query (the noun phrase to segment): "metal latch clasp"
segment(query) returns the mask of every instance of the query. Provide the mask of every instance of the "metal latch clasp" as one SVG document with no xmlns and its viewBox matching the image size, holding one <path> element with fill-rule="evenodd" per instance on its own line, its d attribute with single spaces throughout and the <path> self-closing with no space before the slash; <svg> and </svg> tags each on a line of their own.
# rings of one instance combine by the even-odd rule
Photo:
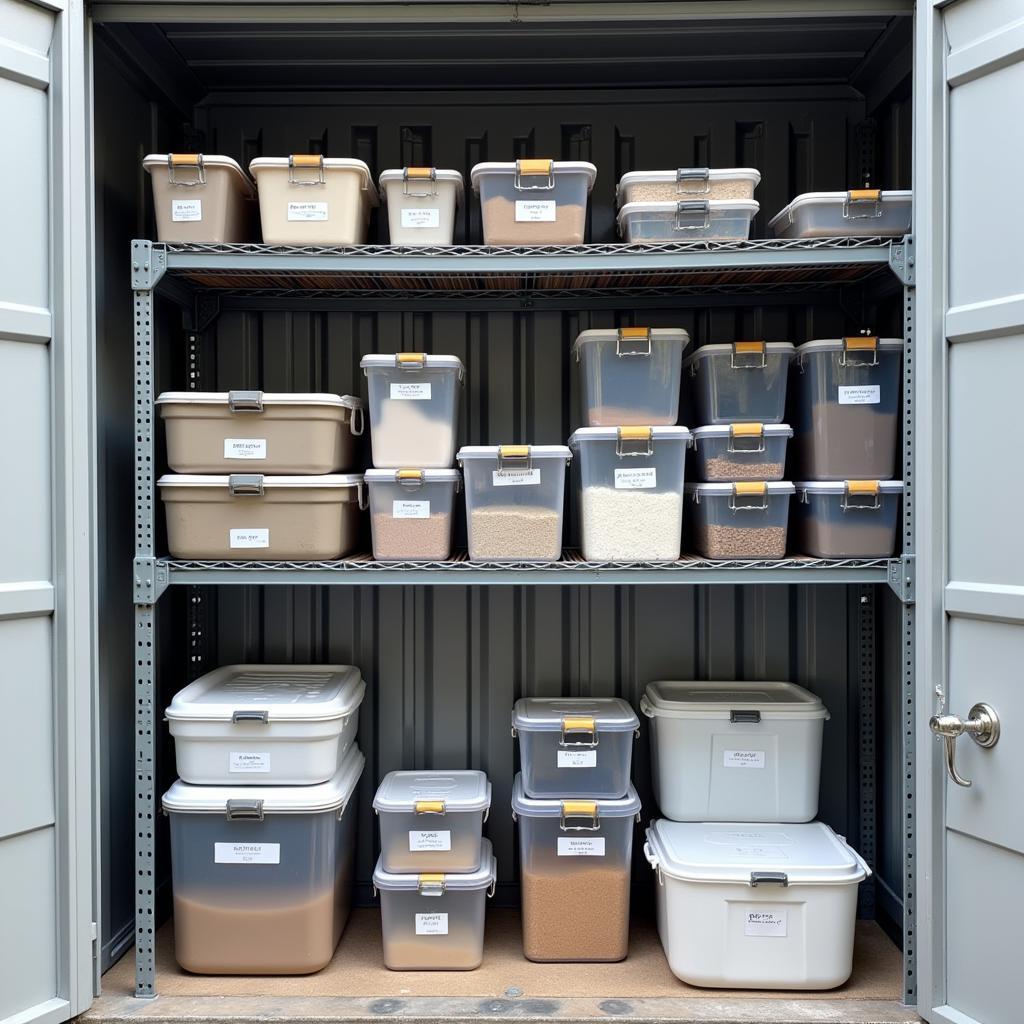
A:
<svg viewBox="0 0 1024 1024">
<path fill-rule="evenodd" d="M 600 831 L 600 820 L 599 809 L 596 801 L 576 800 L 561 801 L 560 819 L 559 823 L 561 831 Z M 589 822 L 589 824 L 582 824 L 570 825 L 569 821 Z"/>
<path fill-rule="evenodd" d="M 626 327 L 617 329 L 616 344 L 616 357 L 649 357 L 651 353 L 651 329 L 647 327 Z"/>
<path fill-rule="evenodd" d="M 766 365 L 766 343 L 762 341 L 738 341 L 732 343 L 731 361 L 730 365 L 731 369 L 764 369 Z"/>
<path fill-rule="evenodd" d="M 260 799 L 245 799 L 231 799 L 226 802 L 226 816 L 228 820 L 264 820 L 264 801 Z"/>
<path fill-rule="evenodd" d="M 446 815 L 446 802 L 443 800 L 418 800 L 414 802 L 414 813 L 418 815 L 423 814 Z"/>
<path fill-rule="evenodd" d="M 438 195 L 437 178 L 436 168 L 431 167 L 405 167 L 402 172 L 403 188 L 403 196 L 417 198 L 434 197 Z M 409 188 L 411 182 L 428 182 L 427 190 Z"/>
<path fill-rule="evenodd" d="M 847 480 L 845 484 L 843 496 L 841 500 L 841 510 L 845 513 L 848 509 L 867 510 L 878 510 L 880 506 L 880 486 L 879 481 L 863 480 Z"/>
<path fill-rule="evenodd" d="M 856 189 L 847 191 L 843 206 L 843 217 L 847 219 L 864 219 L 881 217 L 883 212 L 880 189 Z"/>
<path fill-rule="evenodd" d="M 206 179 L 204 159 L 202 153 L 190 154 L 181 154 L 167 153 L 168 179 L 169 184 L 181 187 L 193 187 L 205 185 Z M 191 179 L 181 179 L 177 176 L 183 168 L 191 169 L 194 175 Z"/>
<path fill-rule="evenodd" d="M 229 492 L 231 496 L 264 496 L 264 476 L 260 474 L 231 474 L 228 479 Z"/>
<path fill-rule="evenodd" d="M 704 230 L 710 226 L 710 202 L 706 200 L 684 200 L 676 203 L 676 207 L 674 225 L 676 230 Z"/>
<path fill-rule="evenodd" d="M 529 445 L 499 445 L 497 454 L 498 472 L 514 471 L 516 472 L 529 471 L 532 467 L 531 450 Z"/>
<path fill-rule="evenodd" d="M 562 716 L 560 746 L 598 747 L 599 735 L 595 718 L 591 716 Z M 569 739 L 571 735 L 585 737 L 581 739 Z"/>
<path fill-rule="evenodd" d="M 555 186 L 553 167 L 553 161 L 549 159 L 520 159 L 516 161 L 514 177 L 514 188 L 520 191 L 543 190 L 552 190 Z M 523 184 L 522 178 L 544 178 L 544 183 L 528 185 Z"/>
<path fill-rule="evenodd" d="M 418 876 L 418 882 L 417 886 L 419 894 L 423 896 L 443 896 L 446 890 L 446 880 L 444 874 L 422 874 Z"/>
<path fill-rule="evenodd" d="M 766 444 L 764 424 L 758 423 L 736 423 L 730 425 L 727 451 L 731 453 L 764 453 Z"/>
<path fill-rule="evenodd" d="M 621 457 L 628 457 L 633 456 L 648 457 L 652 455 L 654 444 L 652 426 L 622 426 L 617 428 L 616 443 L 616 456 Z"/>
<path fill-rule="evenodd" d="M 843 337 L 843 349 L 840 359 L 840 364 L 845 367 L 850 366 L 873 367 L 878 365 L 878 336 L 862 334 L 854 337 Z"/>
<path fill-rule="evenodd" d="M 710 168 L 705 167 L 701 168 L 678 168 L 676 172 L 676 193 L 682 195 L 705 195 L 710 193 Z M 699 183 L 699 187 L 685 187 L 688 182 Z"/>
<path fill-rule="evenodd" d="M 732 493 L 729 500 L 729 507 L 731 511 L 744 510 L 767 510 L 769 500 L 767 484 L 763 482 L 737 482 L 732 485 Z"/>
<path fill-rule="evenodd" d="M 759 709 L 735 709 L 730 711 L 730 724 L 759 724 L 761 721 L 761 713 Z"/>
<path fill-rule="evenodd" d="M 233 413 L 245 412 L 250 413 L 260 413 L 264 412 L 263 397 L 263 392 L 259 390 L 236 390 L 228 392 L 228 403 L 229 411 Z"/>
<path fill-rule="evenodd" d="M 770 884 L 779 885 L 783 887 L 788 887 L 788 875 L 784 872 L 762 871 L 752 871 L 750 875 L 750 883 L 751 887 L 756 887 L 763 884 Z"/>
<path fill-rule="evenodd" d="M 956 741 L 961 735 L 968 734 L 980 747 L 988 749 L 995 746 L 1000 736 L 1000 720 L 994 709 L 986 703 L 977 703 L 971 707 L 966 720 L 961 720 L 958 716 L 939 714 L 932 716 L 929 721 L 929 727 L 932 733 L 943 740 L 946 772 L 953 783 L 966 789 L 972 787 L 972 781 L 961 776 L 957 770 L 955 762 Z"/>
<path fill-rule="evenodd" d="M 306 186 L 315 186 L 325 184 L 325 177 L 324 158 L 322 154 L 294 154 L 288 156 L 288 181 L 289 185 Z M 297 173 L 302 169 L 313 169 L 316 173 L 314 177 L 300 177 Z"/>
<path fill-rule="evenodd" d="M 269 711 L 264 709 L 241 709 L 232 711 L 232 723 L 251 722 L 256 722 L 262 724 L 269 724 Z"/>
</svg>

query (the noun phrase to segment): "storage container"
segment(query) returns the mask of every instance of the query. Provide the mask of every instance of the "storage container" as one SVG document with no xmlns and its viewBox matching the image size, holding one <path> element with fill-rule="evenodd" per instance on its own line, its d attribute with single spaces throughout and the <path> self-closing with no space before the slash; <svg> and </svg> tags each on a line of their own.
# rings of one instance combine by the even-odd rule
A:
<svg viewBox="0 0 1024 1024">
<path fill-rule="evenodd" d="M 538 562 L 558 560 L 561 554 L 566 467 L 572 456 L 565 445 L 496 445 L 462 447 L 458 453 L 458 461 L 463 468 L 466 503 L 469 558 L 475 562 Z"/>
<path fill-rule="evenodd" d="M 818 697 L 793 683 L 724 681 L 705 682 L 659 681 L 648 684 L 639 707 L 651 721 L 652 775 L 656 800 L 663 815 L 678 821 L 750 821 L 805 822 L 817 815 L 823 724 L 830 716 Z"/>
<path fill-rule="evenodd" d="M 547 698 L 531 697 L 516 700 L 512 716 L 512 735 L 518 737 L 524 794 L 532 798 L 620 798 L 626 795 L 630 784 L 633 743 L 638 734 L 639 720 L 630 705 L 622 698 Z"/>
<path fill-rule="evenodd" d="M 570 245 L 583 243 L 585 237 L 588 197 L 596 179 L 597 169 L 593 164 L 579 161 L 555 161 L 547 159 L 524 159 L 516 161 L 478 164 L 472 168 L 471 179 L 474 190 L 480 195 L 484 243 L 488 245 Z"/>
<path fill-rule="evenodd" d="M 681 328 L 626 327 L 583 331 L 575 340 L 574 351 L 579 372 L 584 426 L 673 425 L 678 421 L 682 353 L 689 343 L 689 334 Z"/>
<path fill-rule="evenodd" d="M 798 347 L 793 371 L 795 444 L 799 477 L 806 480 L 887 479 L 894 477 L 900 426 L 900 404 L 903 339 L 862 337 L 810 341 Z"/>
<path fill-rule="evenodd" d="M 227 665 L 205 674 L 174 695 L 165 715 L 174 738 L 177 772 L 183 783 L 201 785 L 316 785 L 330 780 L 356 737 L 360 707 L 366 687 L 357 668 L 346 665 Z"/>
<path fill-rule="evenodd" d="M 796 547 L 801 553 L 821 558 L 865 557 L 890 557 L 895 553 L 900 499 L 903 492 L 903 481 L 849 480 L 834 482 L 800 482 L 796 484 Z"/>
<path fill-rule="evenodd" d="M 380 203 L 367 165 L 361 160 L 309 154 L 258 158 L 250 162 L 250 170 L 257 182 L 263 239 L 267 244 L 336 246 L 359 245 L 366 241 L 371 210 Z"/>
<path fill-rule="evenodd" d="M 388 873 L 438 872 L 463 874 L 478 871 L 481 867 L 481 834 L 491 803 L 491 785 L 483 771 L 394 771 L 387 774 L 378 788 L 373 805 L 379 817 L 381 840 L 381 867 Z"/>
<path fill-rule="evenodd" d="M 452 245 L 456 210 L 463 205 L 464 187 L 462 175 L 455 170 L 426 167 L 407 167 L 383 171 L 380 178 L 380 198 L 387 207 L 390 243 L 396 245 Z"/>
<path fill-rule="evenodd" d="M 751 168 L 720 168 L 693 167 L 662 170 L 628 172 L 621 177 L 617 189 L 617 201 L 619 206 L 637 202 L 675 202 L 683 200 L 751 200 L 761 177 L 760 172 Z"/>
<path fill-rule="evenodd" d="M 793 436 L 793 429 L 785 424 L 767 424 L 751 422 L 704 426 L 693 430 L 694 466 L 696 479 L 709 482 L 728 481 L 780 481 L 785 473 L 787 441 Z"/>
<path fill-rule="evenodd" d="M 483 957 L 486 899 L 494 894 L 496 883 L 496 863 L 489 840 L 482 838 L 477 855 L 481 867 L 466 874 L 424 873 L 394 873 L 386 871 L 380 857 L 373 875 L 373 885 L 380 897 L 384 964 L 390 970 L 473 970 L 481 964 Z"/>
<path fill-rule="evenodd" d="M 687 428 L 674 426 L 652 427 L 583 427 L 570 437 L 570 448 L 577 456 L 582 551 L 586 561 L 670 561 L 680 558 L 685 458 L 691 435 Z"/>
<path fill-rule="evenodd" d="M 241 560 L 332 560 L 354 551 L 358 541 L 359 513 L 363 506 L 363 474 L 338 474 L 318 476 L 265 476 L 258 474 L 204 475 L 163 475 L 157 480 L 165 510 L 169 553 L 175 558 Z"/>
<path fill-rule="evenodd" d="M 525 957 L 535 961 L 619 961 L 628 954 L 632 843 L 641 805 L 635 789 L 630 785 L 625 798 L 610 800 L 531 799 L 525 795 L 521 775 L 516 775 L 512 799 L 513 817 L 518 818 L 522 898 L 523 942 Z"/>
<path fill-rule="evenodd" d="M 718 559 L 749 558 L 781 558 L 785 556 L 790 499 L 795 489 L 791 482 L 750 481 L 730 483 L 698 483 L 686 486 L 687 495 L 691 500 L 687 514 L 691 529 L 690 534 L 695 550 L 705 558 Z"/>
<path fill-rule="evenodd" d="M 882 191 L 875 189 L 859 189 L 845 192 L 816 192 L 799 195 L 769 222 L 768 228 L 774 237 L 797 238 L 848 236 L 900 236 L 910 233 L 912 225 L 912 191 Z"/>
<path fill-rule="evenodd" d="M 305 974 L 321 970 L 331 959 L 349 915 L 353 879 L 356 815 L 351 802 L 365 763 L 359 748 L 353 744 L 331 781 L 315 786 L 192 786 L 176 781 L 162 799 L 170 819 L 175 955 L 183 969 L 200 974 Z"/>
<path fill-rule="evenodd" d="M 460 475 L 456 469 L 370 469 L 365 474 L 371 518 L 373 553 L 377 561 L 442 561 L 450 558 L 455 496 L 459 489 Z"/>
<path fill-rule="evenodd" d="M 788 370 L 795 353 L 794 345 L 787 342 L 740 341 L 732 343 L 703 345 L 683 361 L 684 377 L 688 371 L 697 422 L 707 425 L 720 425 L 738 422 L 781 423 L 785 417 Z"/>
<path fill-rule="evenodd" d="M 143 165 L 151 179 L 158 240 L 162 242 L 221 243 L 243 243 L 258 239 L 256 188 L 236 161 L 225 155 L 187 154 L 150 154 L 144 158 Z"/>
<path fill-rule="evenodd" d="M 453 355 L 431 355 L 421 352 L 400 352 L 393 354 L 372 354 L 363 357 L 360 364 L 367 378 L 373 463 L 376 468 L 451 468 L 454 459 L 460 398 L 465 372 L 462 361 Z"/>
<path fill-rule="evenodd" d="M 706 239 L 724 241 L 746 240 L 749 236 L 751 223 L 759 209 L 759 204 L 752 200 L 720 200 L 695 199 L 667 202 L 634 202 L 624 205 L 618 213 L 617 223 L 620 236 L 626 243 L 640 243 L 686 242 Z"/>
<path fill-rule="evenodd" d="M 647 831 L 646 856 L 657 874 L 656 894 L 658 927 L 669 966 L 678 978 L 690 985 L 734 989 L 826 990 L 842 985 L 851 975 L 858 885 L 872 873 L 862 858 L 827 826 L 819 822 L 799 825 L 680 823 L 658 820 Z"/>
<path fill-rule="evenodd" d="M 359 398 L 329 394 L 266 393 L 259 391 L 233 391 L 229 392 L 164 392 L 155 400 L 165 424 L 168 465 L 177 473 L 230 473 L 250 466 L 261 473 L 292 474 L 327 474 L 355 467 L 355 438 L 362 434 L 364 425 L 364 404 Z"/>
</svg>

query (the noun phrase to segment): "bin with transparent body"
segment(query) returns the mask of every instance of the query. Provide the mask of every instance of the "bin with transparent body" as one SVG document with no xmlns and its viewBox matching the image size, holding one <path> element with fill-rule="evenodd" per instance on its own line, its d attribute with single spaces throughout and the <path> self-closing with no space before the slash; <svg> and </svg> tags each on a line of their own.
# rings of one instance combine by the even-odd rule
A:
<svg viewBox="0 0 1024 1024">
<path fill-rule="evenodd" d="M 903 492 L 903 481 L 848 480 L 835 482 L 796 482 L 795 532 L 795 547 L 800 553 L 822 558 L 860 557 L 864 558 L 889 557 L 895 554 L 900 500 Z"/>
<path fill-rule="evenodd" d="M 696 423 L 720 425 L 741 422 L 780 423 L 785 419 L 788 370 L 795 353 L 794 345 L 786 342 L 741 341 L 703 345 L 685 358 L 683 364 L 684 379 L 689 378 Z"/>
<path fill-rule="evenodd" d="M 617 187 L 617 199 L 619 207 L 636 202 L 675 202 L 683 200 L 751 200 L 761 177 L 760 172 L 752 168 L 724 168 L 691 167 L 662 170 L 629 172 L 623 175 Z"/>
<path fill-rule="evenodd" d="M 698 240 L 746 240 L 749 236 L 751 222 L 759 210 L 759 204 L 753 200 L 708 200 L 693 199 L 668 202 L 631 202 L 621 208 L 617 220 L 620 237 L 627 243 L 644 243 L 684 242 Z"/>
<path fill-rule="evenodd" d="M 790 502 L 795 487 L 789 482 L 750 481 L 729 483 L 698 483 L 685 485 L 688 500 L 687 515 L 691 542 L 697 554 L 710 559 L 754 558 L 781 558 L 785 556 Z"/>
<path fill-rule="evenodd" d="M 858 189 L 845 192 L 806 193 L 797 197 L 769 222 L 768 229 L 775 237 L 802 238 L 852 236 L 872 236 L 895 237 L 910 233 L 912 224 L 912 191 L 883 191 L 875 189 Z"/>
<path fill-rule="evenodd" d="M 735 423 L 726 425 L 710 425 L 693 429 L 694 473 L 696 480 L 710 482 L 726 482 L 759 480 L 780 481 L 785 473 L 787 441 L 793 436 L 793 430 L 786 424 Z"/>
<path fill-rule="evenodd" d="M 381 201 L 387 208 L 390 242 L 394 245 L 452 245 L 456 212 L 463 202 L 464 188 L 462 175 L 458 171 L 428 167 L 406 167 L 399 169 L 384 170 L 379 179 Z"/>
<path fill-rule="evenodd" d="M 460 473 L 454 469 L 406 469 L 369 469 L 364 475 L 368 494 L 374 559 L 381 561 L 442 561 L 450 558 L 455 497 L 460 487 Z"/>
</svg>

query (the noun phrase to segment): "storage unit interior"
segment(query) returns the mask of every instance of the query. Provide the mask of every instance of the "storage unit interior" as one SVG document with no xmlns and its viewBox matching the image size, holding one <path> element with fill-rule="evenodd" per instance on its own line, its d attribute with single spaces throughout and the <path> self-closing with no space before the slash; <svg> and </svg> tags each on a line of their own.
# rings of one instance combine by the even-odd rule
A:
<svg viewBox="0 0 1024 1024">
<path fill-rule="evenodd" d="M 684 326 L 696 344 L 753 338 L 799 342 L 869 331 L 912 340 L 912 294 L 886 261 L 892 251 L 905 275 L 907 247 L 878 243 L 876 262 L 843 261 L 761 264 L 765 246 L 740 246 L 746 263 L 725 276 L 689 253 L 642 273 L 542 273 L 543 254 L 503 254 L 525 268 L 483 281 L 472 269 L 488 256 L 466 250 L 457 271 L 440 256 L 429 278 L 386 273 L 386 262 L 346 275 L 341 253 L 327 274 L 251 274 L 235 265 L 190 271 L 185 252 L 154 294 L 151 368 L 133 357 L 134 322 L 128 281 L 130 240 L 155 237 L 143 154 L 195 150 L 249 159 L 298 152 L 360 157 L 375 172 L 413 164 L 468 170 L 475 162 L 531 156 L 589 160 L 598 166 L 587 237 L 613 256 L 615 183 L 626 170 L 680 166 L 751 166 L 763 173 L 751 238 L 797 193 L 859 187 L 910 188 L 911 18 L 903 14 L 721 20 L 626 18 L 613 4 L 594 22 L 571 21 L 526 5 L 499 20 L 416 23 L 415 4 L 388 22 L 329 23 L 241 21 L 121 21 L 130 8 L 111 5 L 96 10 L 95 73 L 101 489 L 104 965 L 115 965 L 138 936 L 143 946 L 170 915 L 168 831 L 151 801 L 173 781 L 174 756 L 161 714 L 175 691 L 210 667 L 237 662 L 342 662 L 359 666 L 368 684 L 359 737 L 368 765 L 359 793 L 358 904 L 369 908 L 378 834 L 370 805 L 376 781 L 392 768 L 483 768 L 495 786 L 489 825 L 500 870 L 484 969 L 476 977 L 424 976 L 389 981 L 371 967 L 307 979 L 186 979 L 177 973 L 160 931 L 155 991 L 206 994 L 453 995 L 507 997 L 698 995 L 672 979 L 650 934 L 652 875 L 636 846 L 634 958 L 621 965 L 556 970 L 519 961 L 515 832 L 508 803 L 516 764 L 509 714 L 518 695 L 621 695 L 636 707 L 646 682 L 660 678 L 793 680 L 820 694 L 832 715 L 825 732 L 820 816 L 864 854 L 876 872 L 860 893 L 865 942 L 896 970 L 896 992 L 859 959 L 858 994 L 913 1004 L 912 818 L 909 681 L 911 618 L 904 560 L 847 565 L 621 567 L 611 575 L 572 567 L 486 576 L 437 567 L 349 572 L 315 566 L 223 573 L 167 564 L 160 509 L 150 538 L 160 585 L 135 593 L 142 640 L 132 639 L 133 554 L 147 550 L 145 493 L 131 500 L 133 466 L 144 481 L 165 469 L 158 419 L 130 399 L 138 374 L 152 372 L 154 389 L 365 392 L 358 362 L 365 353 L 410 350 L 457 354 L 468 367 L 458 443 L 563 443 L 580 421 L 571 343 L 584 328 L 623 325 Z M 373 947 L 375 925 L 368 910 L 354 920 L 334 962 Z M 647 818 L 654 816 L 646 730 L 635 747 L 634 774 Z M 469 198 L 457 218 L 456 243 L 480 243 L 480 208 Z M 137 982 L 130 954 L 107 975 L 107 992 L 131 992 Z M 134 466 L 140 422 L 156 439 L 152 463 Z M 153 831 L 156 859 L 138 861 L 129 838 Z M 569 488 L 566 543 L 577 545 L 575 494 Z M 909 477 L 902 553 L 912 554 Z M 155 983 L 143 956 L 137 985 L 144 995 Z M 370 241 L 386 242 L 386 220 L 376 217 Z M 903 467 L 909 470 L 912 433 L 905 427 Z"/>
</svg>

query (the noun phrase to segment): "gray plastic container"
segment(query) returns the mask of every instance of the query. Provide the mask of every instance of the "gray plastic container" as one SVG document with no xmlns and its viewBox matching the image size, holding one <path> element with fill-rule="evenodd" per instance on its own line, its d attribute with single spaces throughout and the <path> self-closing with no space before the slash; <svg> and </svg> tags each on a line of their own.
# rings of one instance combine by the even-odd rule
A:
<svg viewBox="0 0 1024 1024">
<path fill-rule="evenodd" d="M 910 233 L 912 222 L 912 191 L 884 191 L 873 189 L 859 189 L 842 192 L 805 193 L 797 197 L 769 222 L 768 229 L 775 237 L 798 238 L 853 236 L 876 236 L 895 237 Z"/>
<path fill-rule="evenodd" d="M 791 482 L 698 483 L 686 485 L 686 494 L 692 500 L 687 514 L 693 548 L 703 557 L 713 559 L 758 558 L 780 558 L 785 557 L 790 500 L 795 488 Z"/>
<path fill-rule="evenodd" d="M 848 480 L 836 482 L 796 482 L 795 545 L 801 553 L 822 558 L 859 557 L 888 557 L 895 554 L 899 506 L 903 490 L 903 481 Z"/>
<path fill-rule="evenodd" d="M 722 200 L 690 199 L 665 202 L 632 202 L 622 206 L 617 218 L 618 231 L 624 242 L 632 244 L 675 242 L 686 242 L 705 239 L 727 241 L 748 240 L 752 220 L 759 212 L 759 203 L 753 200 Z"/>
<path fill-rule="evenodd" d="M 716 482 L 755 481 L 759 480 L 778 481 L 784 477 L 787 445 L 793 434 L 792 428 L 785 424 L 736 423 L 727 425 L 712 425 L 696 428 L 693 432 L 693 440 L 695 477 L 701 481 Z"/>
<path fill-rule="evenodd" d="M 684 378 L 688 373 L 697 422 L 718 425 L 738 422 L 781 423 L 785 417 L 787 380 L 789 367 L 795 353 L 794 346 L 788 342 L 741 341 L 731 343 L 703 345 L 683 360 Z"/>
</svg>

